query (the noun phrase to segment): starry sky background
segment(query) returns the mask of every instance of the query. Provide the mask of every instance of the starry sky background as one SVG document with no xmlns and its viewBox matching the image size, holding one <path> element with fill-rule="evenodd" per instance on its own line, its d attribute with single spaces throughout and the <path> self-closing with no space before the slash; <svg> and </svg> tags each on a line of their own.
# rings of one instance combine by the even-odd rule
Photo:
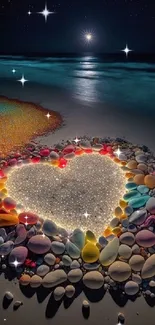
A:
<svg viewBox="0 0 155 325">
<path fill-rule="evenodd" d="M 0 53 L 4 53 L 8 54 L 15 53 L 69 53 L 84 52 L 88 51 L 100 53 L 104 53 L 117 52 L 124 48 L 127 42 L 129 48 L 137 52 L 144 52 L 155 53 L 155 0 L 57 0 L 46 0 L 48 11 L 55 11 L 55 14 L 48 16 L 46 24 L 44 17 L 36 12 L 42 11 L 45 7 L 45 0 L 0 0 Z M 93 39 L 88 45 L 84 37 L 85 32 L 93 32 Z M 33 14 L 28 15 L 29 9 Z"/>
</svg>

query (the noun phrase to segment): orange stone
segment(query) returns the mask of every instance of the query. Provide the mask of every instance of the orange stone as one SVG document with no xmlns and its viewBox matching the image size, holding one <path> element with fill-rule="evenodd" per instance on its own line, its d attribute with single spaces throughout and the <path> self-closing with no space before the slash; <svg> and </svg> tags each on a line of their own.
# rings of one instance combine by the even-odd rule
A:
<svg viewBox="0 0 155 325">
<path fill-rule="evenodd" d="M 126 166 L 127 162 L 126 161 L 122 161 L 119 163 L 123 166 Z"/>
<path fill-rule="evenodd" d="M 120 199 L 119 204 L 121 208 L 126 208 L 128 204 L 129 203 L 123 200 L 121 200 Z"/>
<path fill-rule="evenodd" d="M 112 234 L 111 228 L 109 227 L 108 227 L 104 230 L 103 234 L 106 238 L 107 237 Z"/>
<path fill-rule="evenodd" d="M 18 216 L 14 214 L 10 213 L 6 213 L 8 212 L 4 209 L 0 209 L 0 227 L 10 226 L 15 225 L 19 223 Z"/>
<path fill-rule="evenodd" d="M 130 172 L 127 172 L 125 175 L 126 178 L 128 179 L 135 176 L 135 174 Z"/>
<path fill-rule="evenodd" d="M 130 169 L 136 169 L 137 167 L 137 162 L 135 160 L 131 160 L 127 163 L 127 167 Z"/>
<path fill-rule="evenodd" d="M 144 182 L 147 187 L 151 189 L 155 188 L 155 176 L 153 175 L 146 175 L 144 179 Z"/>
<path fill-rule="evenodd" d="M 51 165 L 55 167 L 58 167 L 59 163 L 59 160 L 53 160 L 52 162 L 51 160 Z"/>
<path fill-rule="evenodd" d="M 5 189 L 5 184 L 4 183 L 0 183 L 0 189 L 1 191 L 4 187 Z"/>
<path fill-rule="evenodd" d="M 120 163 L 120 160 L 116 157 L 112 160 L 116 163 Z"/>
<path fill-rule="evenodd" d="M 138 185 L 144 185 L 145 183 L 144 184 L 144 179 L 145 175 L 141 174 L 137 174 L 136 176 L 135 174 L 133 181 Z"/>
</svg>

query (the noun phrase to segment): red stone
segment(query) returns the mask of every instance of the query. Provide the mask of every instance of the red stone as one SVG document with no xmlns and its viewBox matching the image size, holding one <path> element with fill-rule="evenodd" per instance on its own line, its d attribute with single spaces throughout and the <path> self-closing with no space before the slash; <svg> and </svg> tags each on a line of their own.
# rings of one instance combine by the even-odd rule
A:
<svg viewBox="0 0 155 325">
<path fill-rule="evenodd" d="M 108 154 L 108 153 L 104 148 L 100 150 L 99 153 L 99 154 L 104 155 Z"/>
<path fill-rule="evenodd" d="M 39 163 L 41 159 L 39 159 L 41 158 L 36 156 L 32 158 L 31 157 L 31 162 L 34 163 Z"/>
<path fill-rule="evenodd" d="M 35 214 L 31 212 L 23 212 L 18 215 L 19 221 L 19 222 L 24 224 L 26 223 L 30 225 L 32 225 L 36 224 L 39 219 L 39 218 L 40 217 Z"/>
<path fill-rule="evenodd" d="M 3 171 L 4 170 L 0 170 L 0 179 L 5 177 L 5 175 Z"/>
<path fill-rule="evenodd" d="M 88 149 L 84 149 L 84 152 L 88 154 L 92 153 L 93 152 L 92 148 Z"/>
<path fill-rule="evenodd" d="M 39 153 L 42 157 L 48 157 L 50 153 L 50 150 L 47 148 L 43 149 L 41 149 Z"/>
<path fill-rule="evenodd" d="M 59 168 L 63 168 L 66 167 L 67 163 L 67 160 L 63 158 L 60 158 L 59 161 L 59 165 L 58 166 Z"/>
<path fill-rule="evenodd" d="M 8 161 L 9 166 L 15 166 L 17 163 L 17 159 L 15 158 L 13 158 L 9 160 L 9 163 Z"/>
<path fill-rule="evenodd" d="M 69 145 L 65 147 L 62 152 L 63 152 L 64 155 L 67 154 L 71 153 L 75 151 L 75 147 L 73 145 Z"/>
<path fill-rule="evenodd" d="M 84 150 L 80 148 L 77 148 L 75 151 L 75 155 L 82 155 L 84 152 Z"/>
<path fill-rule="evenodd" d="M 112 152 L 112 147 L 111 146 L 107 146 L 106 150 L 110 153 Z"/>
</svg>

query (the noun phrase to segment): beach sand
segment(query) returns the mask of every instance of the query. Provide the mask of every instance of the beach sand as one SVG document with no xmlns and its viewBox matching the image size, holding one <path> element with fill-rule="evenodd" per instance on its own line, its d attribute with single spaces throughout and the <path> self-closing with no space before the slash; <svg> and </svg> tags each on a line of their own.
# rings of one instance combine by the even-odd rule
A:
<svg viewBox="0 0 155 325">
<path fill-rule="evenodd" d="M 131 107 L 131 111 L 125 112 L 119 109 L 97 103 L 81 102 L 76 101 L 61 90 L 43 86 L 39 84 L 34 84 L 28 83 L 22 88 L 20 84 L 13 82 L 0 80 L 0 95 L 6 96 L 10 98 L 15 98 L 26 101 L 33 102 L 49 109 L 54 110 L 62 114 L 65 124 L 61 129 L 56 131 L 54 134 L 50 133 L 45 137 L 36 138 L 40 143 L 50 145 L 55 144 L 63 140 L 71 139 L 82 136 L 121 137 L 134 143 L 147 145 L 151 150 L 155 151 L 155 147 L 154 138 L 155 134 L 154 121 L 151 116 L 147 116 L 147 112 L 137 113 Z M 0 281 L 0 325 L 4 323 L 11 325 L 17 324 L 30 325 L 38 324 L 39 325 L 54 324 L 52 325 L 73 324 L 81 324 L 98 325 L 102 324 L 109 325 L 117 324 L 117 313 L 123 312 L 126 320 L 124 324 L 140 325 L 147 324 L 154 325 L 154 308 L 142 297 L 136 299 L 136 301 L 129 301 L 126 303 L 124 299 L 119 303 L 120 298 L 118 292 L 115 300 L 107 293 L 102 299 L 98 293 L 98 298 L 99 302 L 90 302 L 90 315 L 87 321 L 82 314 L 82 303 L 83 299 L 92 299 L 88 296 L 86 297 L 84 293 L 79 294 L 73 301 L 69 307 L 62 302 L 60 306 L 56 304 L 50 299 L 50 295 L 43 297 L 43 292 L 38 292 L 38 295 L 34 294 L 31 298 L 25 297 L 18 286 L 18 282 L 16 285 L 11 281 L 5 280 L 1 274 Z M 15 301 L 20 300 L 24 303 L 17 311 L 13 311 L 13 303 L 6 309 L 3 308 L 3 299 L 5 291 L 11 291 L 14 295 Z M 97 299 L 94 292 L 94 300 Z M 57 311 L 53 318 L 56 309 Z M 155 303 L 151 300 L 152 304 Z"/>
</svg>

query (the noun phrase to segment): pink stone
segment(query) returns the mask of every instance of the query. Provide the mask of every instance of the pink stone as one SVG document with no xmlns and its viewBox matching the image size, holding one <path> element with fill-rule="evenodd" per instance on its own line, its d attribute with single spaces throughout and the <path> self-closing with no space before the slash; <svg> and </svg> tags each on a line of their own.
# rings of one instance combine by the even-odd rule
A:
<svg viewBox="0 0 155 325">
<path fill-rule="evenodd" d="M 47 148 L 43 149 L 40 150 L 40 155 L 44 157 L 48 157 L 50 153 L 50 150 Z"/>
<path fill-rule="evenodd" d="M 148 230 L 143 230 L 139 231 L 136 235 L 136 241 L 139 246 L 143 247 L 147 247 L 147 248 L 151 247 L 155 245 L 155 234 Z"/>
</svg>

